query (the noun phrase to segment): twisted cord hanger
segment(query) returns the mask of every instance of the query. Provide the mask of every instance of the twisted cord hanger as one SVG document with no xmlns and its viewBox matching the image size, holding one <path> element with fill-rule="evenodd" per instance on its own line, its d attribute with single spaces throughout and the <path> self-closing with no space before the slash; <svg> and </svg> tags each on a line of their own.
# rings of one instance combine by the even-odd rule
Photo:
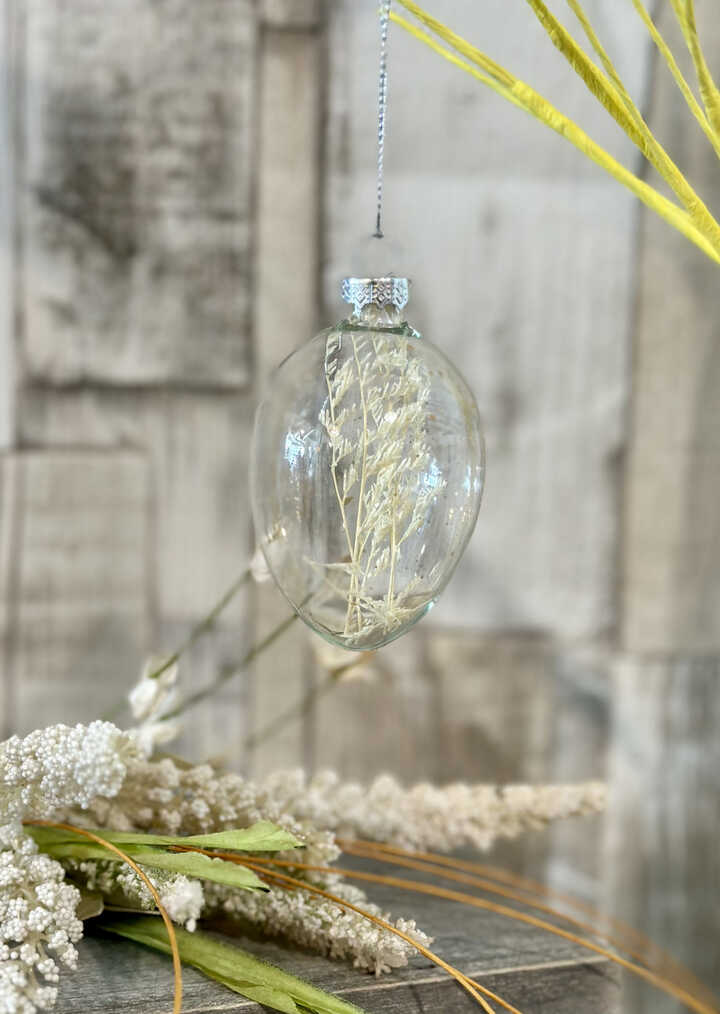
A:
<svg viewBox="0 0 720 1014">
<path fill-rule="evenodd" d="M 384 153 L 386 127 L 387 97 L 387 46 L 391 0 L 382 0 L 380 11 L 380 55 L 378 93 L 377 167 L 376 200 L 376 224 L 374 236 L 379 239 L 384 237 L 382 221 L 383 201 Z"/>
</svg>

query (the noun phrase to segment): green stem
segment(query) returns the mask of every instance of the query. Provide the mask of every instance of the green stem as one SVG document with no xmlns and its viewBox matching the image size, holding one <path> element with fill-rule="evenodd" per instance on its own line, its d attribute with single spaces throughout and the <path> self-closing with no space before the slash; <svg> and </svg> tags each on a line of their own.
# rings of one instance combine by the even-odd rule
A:
<svg viewBox="0 0 720 1014">
<path fill-rule="evenodd" d="M 251 571 L 249 567 L 230 587 L 207 616 L 195 626 L 180 647 L 158 668 L 151 673 L 148 678 L 157 679 L 173 665 L 178 662 L 180 658 L 198 639 L 213 628 L 216 620 L 225 609 L 233 600 L 242 587 L 247 583 L 251 576 Z"/>
<path fill-rule="evenodd" d="M 241 672 L 259 655 L 284 633 L 298 618 L 298 613 L 293 613 L 248 651 L 238 664 L 222 671 L 211 683 L 187 697 L 178 704 L 176 708 L 163 717 L 168 719 L 177 717 L 196 705 L 210 696 Z"/>
<path fill-rule="evenodd" d="M 330 671 L 324 679 L 317 683 L 303 695 L 301 699 L 272 720 L 263 727 L 245 739 L 243 746 L 248 752 L 255 750 L 261 744 L 271 738 L 293 721 L 302 717 L 308 713 L 312 704 L 336 686 L 341 676 L 360 662 L 360 658 Z"/>
<path fill-rule="evenodd" d="M 191 631 L 183 643 L 156 669 L 149 675 L 149 679 L 157 679 L 173 665 L 178 662 L 182 655 L 206 633 L 212 629 L 219 616 L 233 600 L 242 587 L 247 583 L 251 576 L 251 571 L 248 567 L 228 589 L 213 608 Z M 111 721 L 124 711 L 126 704 L 125 698 L 103 716 L 105 721 Z"/>
</svg>

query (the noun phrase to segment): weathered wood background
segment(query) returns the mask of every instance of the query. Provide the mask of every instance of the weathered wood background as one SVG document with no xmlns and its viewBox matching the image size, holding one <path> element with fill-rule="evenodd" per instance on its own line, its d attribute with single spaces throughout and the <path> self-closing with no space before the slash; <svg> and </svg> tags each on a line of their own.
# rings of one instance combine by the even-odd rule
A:
<svg viewBox="0 0 720 1014">
<path fill-rule="evenodd" d="M 348 683 L 304 710 L 300 719 L 250 750 L 246 740 L 306 695 L 325 672 L 308 635 L 297 625 L 245 674 L 193 715 L 183 747 L 198 758 L 212 753 L 253 773 L 282 765 L 333 766 L 355 778 L 390 769 L 405 779 L 566 780 L 608 776 L 613 800 L 607 817 L 497 850 L 499 856 L 602 903 L 649 933 L 720 988 L 720 854 L 717 849 L 720 755 L 720 289 L 713 266 L 559 139 L 400 32 L 392 30 L 385 256 L 379 267 L 414 277 L 410 318 L 458 362 L 476 392 L 487 426 L 489 467 L 486 500 L 468 555 L 432 618 L 374 660 L 374 681 Z M 376 0 L 178 0 L 129 2 L 6 0 L 0 24 L 0 603 L 0 734 L 97 716 L 129 688 L 147 654 L 172 649 L 245 566 L 253 547 L 247 495 L 247 450 L 254 406 L 275 362 L 342 311 L 335 294 L 340 275 L 368 267 L 374 193 Z M 640 164 L 606 113 L 587 95 L 519 0 L 433 0 L 433 12 L 533 83 L 629 165 Z M 629 87 L 707 200 L 720 209 L 720 170 L 626 0 L 593 0 L 589 10 Z M 251 587 L 182 666 L 184 687 L 201 686 L 287 615 L 283 600 L 268 586 Z M 712 0 L 699 3 L 710 60 L 720 68 L 720 27 Z M 655 996 L 628 994 L 628 1011 L 670 1011 Z M 673 39 L 670 2 L 659 0 L 656 14 Z"/>
</svg>

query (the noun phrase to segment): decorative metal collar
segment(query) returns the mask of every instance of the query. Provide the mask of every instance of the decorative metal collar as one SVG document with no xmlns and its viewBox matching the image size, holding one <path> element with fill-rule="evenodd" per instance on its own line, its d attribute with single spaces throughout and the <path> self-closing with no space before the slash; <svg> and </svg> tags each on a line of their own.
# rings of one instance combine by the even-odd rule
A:
<svg viewBox="0 0 720 1014">
<path fill-rule="evenodd" d="M 353 305 L 355 312 L 358 313 L 368 305 L 374 304 L 380 307 L 391 305 L 401 310 L 407 305 L 409 297 L 409 280 L 405 278 L 391 276 L 382 278 L 358 278 L 352 277 L 343 279 L 341 292 L 344 301 Z"/>
</svg>

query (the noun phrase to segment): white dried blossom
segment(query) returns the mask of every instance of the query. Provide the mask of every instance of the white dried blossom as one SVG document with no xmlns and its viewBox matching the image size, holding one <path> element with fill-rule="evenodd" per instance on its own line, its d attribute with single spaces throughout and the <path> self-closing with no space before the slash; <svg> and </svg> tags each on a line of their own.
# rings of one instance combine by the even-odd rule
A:
<svg viewBox="0 0 720 1014">
<path fill-rule="evenodd" d="M 377 674 L 372 665 L 373 652 L 364 652 L 360 653 L 354 650 L 346 649 L 324 640 L 313 633 L 308 633 L 312 651 L 318 663 L 329 672 L 340 673 L 339 682 L 373 682 L 376 678 Z"/>
<path fill-rule="evenodd" d="M 271 579 L 271 573 L 264 555 L 260 547 L 257 547 L 250 563 L 250 571 L 253 579 L 257 584 L 265 583 Z"/>
<path fill-rule="evenodd" d="M 215 909 L 235 918 L 248 921 L 269 937 L 279 937 L 334 959 L 352 961 L 355 967 L 371 971 L 378 975 L 406 964 L 415 951 L 411 944 L 354 912 L 320 896 L 300 890 L 272 889 L 267 893 L 233 891 L 221 885 L 211 884 L 206 888 L 206 899 L 210 910 Z M 361 890 L 344 882 L 338 877 L 332 877 L 322 884 L 329 892 L 390 923 L 425 947 L 430 946 L 433 940 L 420 931 L 414 922 L 401 919 L 392 924 L 391 916 L 369 901 Z"/>
<path fill-rule="evenodd" d="M 106 822 L 114 828 L 151 830 L 163 833 L 196 834 L 247 826 L 259 820 L 271 820 L 294 834 L 306 844 L 301 856 L 294 849 L 282 854 L 285 859 L 299 858 L 310 865 L 327 866 L 340 855 L 333 834 L 295 818 L 285 792 L 279 793 L 266 784 L 258 785 L 235 774 L 219 774 L 207 764 L 187 769 L 168 758 L 157 761 L 137 761 L 130 766 L 123 788 L 110 803 L 99 799 L 91 813 L 98 823 Z M 405 964 L 413 948 L 398 937 L 375 926 L 361 916 L 318 897 L 283 890 L 261 893 L 242 891 L 206 882 L 203 887 L 206 909 L 246 918 L 269 935 L 280 936 L 334 958 L 348 958 L 358 966 L 378 972 Z M 114 863 L 95 863 L 93 872 L 98 879 L 86 881 L 111 896 L 118 883 L 136 899 L 140 898 L 137 882 L 125 873 L 108 872 Z M 308 873 L 307 877 L 373 914 L 383 915 L 356 887 L 345 884 L 340 877 Z M 400 920 L 396 925 L 425 945 L 429 940 L 413 923 Z M 82 864 L 89 872 L 90 864 Z"/>
<path fill-rule="evenodd" d="M 465 846 L 488 849 L 496 838 L 512 838 L 525 831 L 543 828 L 551 821 L 602 812 L 606 801 L 606 786 L 598 781 L 574 785 L 508 786 L 454 784 L 442 787 L 422 783 L 406 789 L 389 775 L 380 776 L 369 786 L 342 782 L 335 773 L 326 771 L 309 778 L 300 770 L 273 773 L 261 784 L 266 796 L 273 799 L 277 807 L 292 814 L 296 819 L 333 832 L 340 838 L 363 838 L 396 845 L 410 850 L 446 852 Z"/>
<path fill-rule="evenodd" d="M 156 902 L 145 883 L 132 869 L 114 860 L 71 860 L 64 863 L 74 880 L 80 882 L 90 891 L 100 893 L 107 902 L 120 906 L 152 911 L 156 909 Z M 184 875 L 143 867 L 143 871 L 156 889 L 163 905 L 172 921 L 193 932 L 204 907 L 204 894 L 201 882 Z"/>
<path fill-rule="evenodd" d="M 64 967 L 74 969 L 77 962 L 77 952 L 74 944 L 82 937 L 82 924 L 75 915 L 81 894 L 76 888 L 64 882 L 64 871 L 61 865 L 45 855 L 39 854 L 35 842 L 24 833 L 18 821 L 0 826 L 0 1013 L 5 1014 L 32 1014 L 35 1010 L 51 1008 L 55 1002 L 60 969 Z"/>
<path fill-rule="evenodd" d="M 262 786 L 233 773 L 219 773 L 208 764 L 185 768 L 168 757 L 158 761 L 137 760 L 130 764 L 123 787 L 112 800 L 96 799 L 90 809 L 90 817 L 99 825 L 121 830 L 146 830 L 160 833 L 192 835 L 245 827 L 262 820 L 270 821 L 297 836 L 304 844 L 303 854 L 307 862 L 317 865 L 326 865 L 337 858 L 339 850 L 330 832 L 313 828 L 310 824 L 296 820 L 288 807 L 278 805 L 278 800 Z"/>
<path fill-rule="evenodd" d="M 86 809 L 96 797 L 111 797 L 117 793 L 124 781 L 128 763 L 137 758 L 138 752 L 129 736 L 108 722 L 96 721 L 86 725 L 57 725 L 33 732 L 23 738 L 14 736 L 0 744 L 0 823 L 16 819 L 49 817 L 68 808 Z"/>
<path fill-rule="evenodd" d="M 340 598 L 345 614 L 334 633 L 348 646 L 359 645 L 370 636 L 385 635 L 415 617 L 421 607 L 417 597 L 419 577 L 401 581 L 399 577 L 408 548 L 426 523 L 428 512 L 441 490 L 442 484 L 429 491 L 420 480 L 431 456 L 426 437 L 427 409 L 431 391 L 429 371 L 410 340 L 378 333 L 343 337 L 333 330 L 327 337 L 324 364 L 328 397 L 319 417 L 331 449 L 329 468 L 343 533 L 343 559 L 311 562 L 323 578 L 323 589 L 330 599 Z"/>
<path fill-rule="evenodd" d="M 164 668 L 165 663 L 164 659 L 152 658 L 145 663 L 139 680 L 129 693 L 128 699 L 132 713 L 138 724 L 127 731 L 145 757 L 150 757 L 159 746 L 170 742 L 177 737 L 181 730 L 181 723 L 168 718 L 168 714 L 176 705 L 178 665 L 174 663 Z"/>
</svg>

